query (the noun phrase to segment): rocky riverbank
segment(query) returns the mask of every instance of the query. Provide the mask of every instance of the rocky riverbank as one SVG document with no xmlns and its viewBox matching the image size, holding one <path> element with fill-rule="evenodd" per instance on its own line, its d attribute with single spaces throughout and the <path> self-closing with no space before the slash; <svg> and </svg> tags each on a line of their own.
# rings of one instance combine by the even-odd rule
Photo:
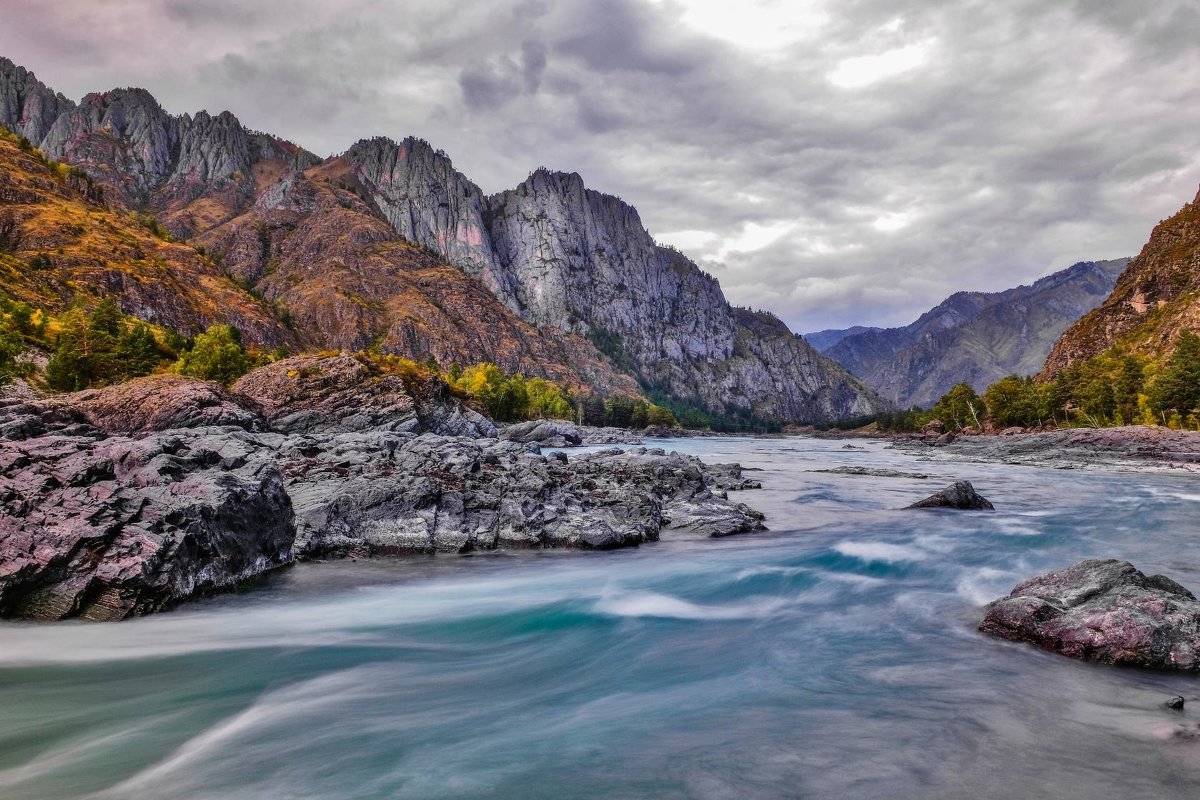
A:
<svg viewBox="0 0 1200 800">
<path fill-rule="evenodd" d="M 893 446 L 918 455 L 940 460 L 965 461 L 991 461 L 1068 469 L 1098 469 L 1152 471 L 1200 472 L 1200 432 L 1180 431 L 1160 427 L 1128 426 L 1112 428 L 1080 428 L 1033 432 L 1019 432 L 951 437 L 896 437 Z"/>
<path fill-rule="evenodd" d="M 697 458 L 641 447 L 575 456 L 541 454 L 538 444 L 497 439 L 495 425 L 435 385 L 408 385 L 348 356 L 289 359 L 251 373 L 228 391 L 214 384 L 173 376 L 158 376 L 110 388 L 42 400 L 0 400 L 0 617 L 113 619 L 165 609 L 195 594 L 230 588 L 299 559 L 468 551 L 480 549 L 562 547 L 608 549 L 655 541 L 665 529 L 677 535 L 723 536 L 762 528 L 762 514 L 727 498 L 727 491 L 757 487 L 736 465 L 706 465 Z"/>
</svg>

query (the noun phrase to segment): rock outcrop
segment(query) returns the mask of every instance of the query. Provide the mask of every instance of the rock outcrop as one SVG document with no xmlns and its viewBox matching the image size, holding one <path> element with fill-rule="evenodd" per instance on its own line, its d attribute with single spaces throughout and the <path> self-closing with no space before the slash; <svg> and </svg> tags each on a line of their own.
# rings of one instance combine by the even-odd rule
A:
<svg viewBox="0 0 1200 800">
<path fill-rule="evenodd" d="M 575 424 L 561 420 L 532 420 L 505 426 L 500 432 L 500 438 L 509 441 L 524 443 L 536 443 L 542 446 L 555 447 L 569 447 L 582 445 L 585 433 Z"/>
<path fill-rule="evenodd" d="M 327 357 L 299 356 L 285 359 L 252 371 L 237 381 L 231 389 L 253 402 L 263 413 L 271 429 L 286 433 L 328 433 L 375 431 L 419 433 L 428 432 L 443 436 L 496 437 L 496 427 L 492 421 L 450 394 L 448 387 L 435 375 L 418 374 L 404 377 L 387 373 L 366 358 L 341 354 Z"/>
<path fill-rule="evenodd" d="M 1192 593 L 1171 579 L 1161 575 L 1146 576 L 1128 562 L 1115 560 L 1086 560 L 1065 569 L 1039 576 L 1018 585 L 1008 596 L 990 603 L 980 631 L 1016 641 L 1028 642 L 1068 656 L 1106 663 L 1169 670 L 1199 671 L 1200 667 L 1200 603 Z"/>
<path fill-rule="evenodd" d="M 889 329 L 865 328 L 843 332 L 826 330 L 806 337 L 812 343 L 822 343 L 822 352 L 902 408 L 931 406 L 955 384 L 966 382 L 979 391 L 1009 374 L 1030 374 L 1039 370 L 1058 337 L 1074 322 L 1101 303 L 1130 259 L 1112 261 L 1082 262 L 1027 285 L 996 293 L 958 292 L 906 327 Z"/>
<path fill-rule="evenodd" d="M 300 558 L 463 552 L 479 549 L 567 547 L 604 550 L 655 541 L 665 529 L 674 535 L 725 536 L 762 528 L 762 514 L 727 498 L 727 491 L 756 488 L 736 464 L 704 465 L 699 459 L 654 449 L 610 450 L 572 458 L 542 455 L 536 444 L 498 440 L 492 423 L 424 382 L 407 383 L 348 356 L 289 359 L 249 374 L 230 392 L 208 382 L 161 375 L 114 387 L 44 400 L 0 400 L 0 617 L 113 619 L 165 609 L 197 594 L 231 587 Z"/>
<path fill-rule="evenodd" d="M 0 123 L 17 134 L 35 143 L 41 142 L 59 116 L 73 108 L 75 104 L 64 96 L 51 90 L 39 81 L 33 73 L 0 56 Z"/>
<path fill-rule="evenodd" d="M 160 610 L 201 592 L 233 587 L 259 574 L 292 561 L 293 528 L 291 503 L 272 453 L 263 449 L 250 458 L 226 458 L 217 439 L 171 431 L 136 439 L 107 435 L 87 425 L 56 422 L 62 411 L 35 406 L 0 406 L 0 587 L 0 616 L 39 619 L 83 618 L 103 621 Z"/>
<path fill-rule="evenodd" d="M 991 502 L 977 493 L 970 481 L 958 481 L 945 489 L 910 505 L 907 509 L 944 508 L 962 510 L 993 510 L 995 506 Z"/>
</svg>

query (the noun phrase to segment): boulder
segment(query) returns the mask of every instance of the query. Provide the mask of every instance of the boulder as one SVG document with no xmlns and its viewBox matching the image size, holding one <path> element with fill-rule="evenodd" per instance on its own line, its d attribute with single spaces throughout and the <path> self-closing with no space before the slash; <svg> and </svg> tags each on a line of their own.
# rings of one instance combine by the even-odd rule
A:
<svg viewBox="0 0 1200 800">
<path fill-rule="evenodd" d="M 994 510 L 992 503 L 977 493 L 970 481 L 959 481 L 931 496 L 910 505 L 907 509 L 936 508 L 945 508 L 965 510 Z"/>
<path fill-rule="evenodd" d="M 344 354 L 330 356 L 296 356 L 253 370 L 235 383 L 232 389 L 262 409 L 271 428 L 286 433 L 332 433 L 377 430 L 414 433 L 431 432 L 449 436 L 489 437 L 497 434 L 492 421 L 466 406 L 435 376 L 387 374 L 371 361 Z"/>
<path fill-rule="evenodd" d="M 250 430 L 263 430 L 265 421 L 254 405 L 227 392 L 218 383 L 167 373 L 140 378 L 116 385 L 55 397 L 51 402 L 77 410 L 88 423 L 110 434 L 136 434 L 178 429 L 214 426 L 230 426 Z"/>
<path fill-rule="evenodd" d="M 1062 570 L 1048 573 L 1019 584 L 1009 595 L 990 604 L 979 630 L 1008 639 L 1032 643 L 1063 655 L 1100 662 L 1168 670 L 1200 671 L 1200 603 L 1190 591 L 1168 577 L 1160 575 L 1146 576 L 1126 560 L 1087 560 Z"/>
<path fill-rule="evenodd" d="M 937 419 L 933 419 L 923 425 L 921 429 L 921 434 L 928 438 L 937 438 L 946 432 L 946 428 L 943 422 Z"/>
<path fill-rule="evenodd" d="M 570 447 L 582 445 L 584 438 L 584 434 L 580 427 L 570 422 L 562 420 L 546 419 L 548 420 L 534 420 L 507 425 L 500 430 L 499 438 L 509 441 L 524 443 L 533 443 L 549 447 Z"/>
</svg>

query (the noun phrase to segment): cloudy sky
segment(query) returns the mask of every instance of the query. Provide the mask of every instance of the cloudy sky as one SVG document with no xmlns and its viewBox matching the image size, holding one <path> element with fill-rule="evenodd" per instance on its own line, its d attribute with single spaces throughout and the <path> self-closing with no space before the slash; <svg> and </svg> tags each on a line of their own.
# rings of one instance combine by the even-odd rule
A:
<svg viewBox="0 0 1200 800">
<path fill-rule="evenodd" d="M 775 310 L 798 331 L 854 324 L 903 324 L 956 289 L 998 289 L 1026 282 L 1077 261 L 1136 254 L 1154 224 L 1194 197 L 1200 180 L 1200 4 L 1194 0 L 1014 0 L 975 2 L 928 0 L 332 0 L 2 0 L 0 51 L 70 97 L 119 85 L 148 87 L 170 112 L 231 109 L 249 127 L 277 133 L 325 156 L 369 135 L 422 136 L 449 153 L 458 168 L 489 192 L 513 186 L 539 165 L 580 173 L 590 187 L 622 196 L 636 206 L 656 239 L 679 246 L 720 278 L 731 301 Z"/>
</svg>

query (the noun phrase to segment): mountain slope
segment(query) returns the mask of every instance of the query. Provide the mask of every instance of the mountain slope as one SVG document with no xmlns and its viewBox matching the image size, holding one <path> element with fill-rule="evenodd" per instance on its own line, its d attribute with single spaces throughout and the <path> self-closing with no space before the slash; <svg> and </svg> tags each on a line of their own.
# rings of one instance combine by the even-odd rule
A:
<svg viewBox="0 0 1200 800">
<path fill-rule="evenodd" d="M 872 391 L 775 320 L 730 307 L 716 281 L 679 253 L 656 245 L 632 205 L 585 188 L 579 176 L 539 170 L 517 188 L 488 198 L 441 153 L 420 140 L 363 139 L 343 155 L 323 161 L 282 139 L 245 130 L 230 113 L 170 116 L 145 89 L 121 89 L 86 96 L 77 106 L 38 84 L 32 75 L 0 59 L 0 124 L 26 127 L 50 156 L 87 170 L 111 208 L 151 212 L 175 235 L 218 255 L 232 277 L 289 313 L 305 343 L 350 347 L 374 345 L 386 352 L 459 361 L 486 358 L 535 374 L 569 375 L 604 392 L 635 385 L 723 416 L 812 422 L 873 413 L 887 407 Z"/>
<path fill-rule="evenodd" d="M 1056 343 L 1046 361 L 1040 377 L 1051 380 L 1072 364 L 1099 354 L 1114 346 L 1122 346 L 1134 353 L 1157 359 L 1170 352 L 1182 330 L 1200 331 L 1200 199 L 1200 194 L 1173 216 L 1155 227 L 1148 242 L 1119 278 L 1111 294 L 1098 307 L 1071 326 Z"/>
<path fill-rule="evenodd" d="M 297 335 L 276 318 L 272 308 L 239 288 L 219 265 L 187 245 L 165 241 L 127 213 L 115 211 L 97 202 L 94 187 L 78 172 L 67 170 L 21 147 L 12 135 L 0 135 L 0 289 L 14 299 L 59 312 L 75 301 L 114 296 L 123 311 L 187 334 L 199 333 L 213 323 L 227 323 L 240 329 L 249 341 L 268 347 L 298 345 Z"/>
<path fill-rule="evenodd" d="M 1059 335 L 1073 322 L 1100 303 L 1129 259 L 1081 263 L 1031 284 L 996 293 L 958 292 L 905 328 L 866 330 L 842 337 L 826 350 L 826 354 L 866 381 L 882 395 L 903 407 L 931 405 L 955 384 L 964 381 L 979 390 L 1009 374 L 1030 374 L 1037 371 Z"/>
</svg>

